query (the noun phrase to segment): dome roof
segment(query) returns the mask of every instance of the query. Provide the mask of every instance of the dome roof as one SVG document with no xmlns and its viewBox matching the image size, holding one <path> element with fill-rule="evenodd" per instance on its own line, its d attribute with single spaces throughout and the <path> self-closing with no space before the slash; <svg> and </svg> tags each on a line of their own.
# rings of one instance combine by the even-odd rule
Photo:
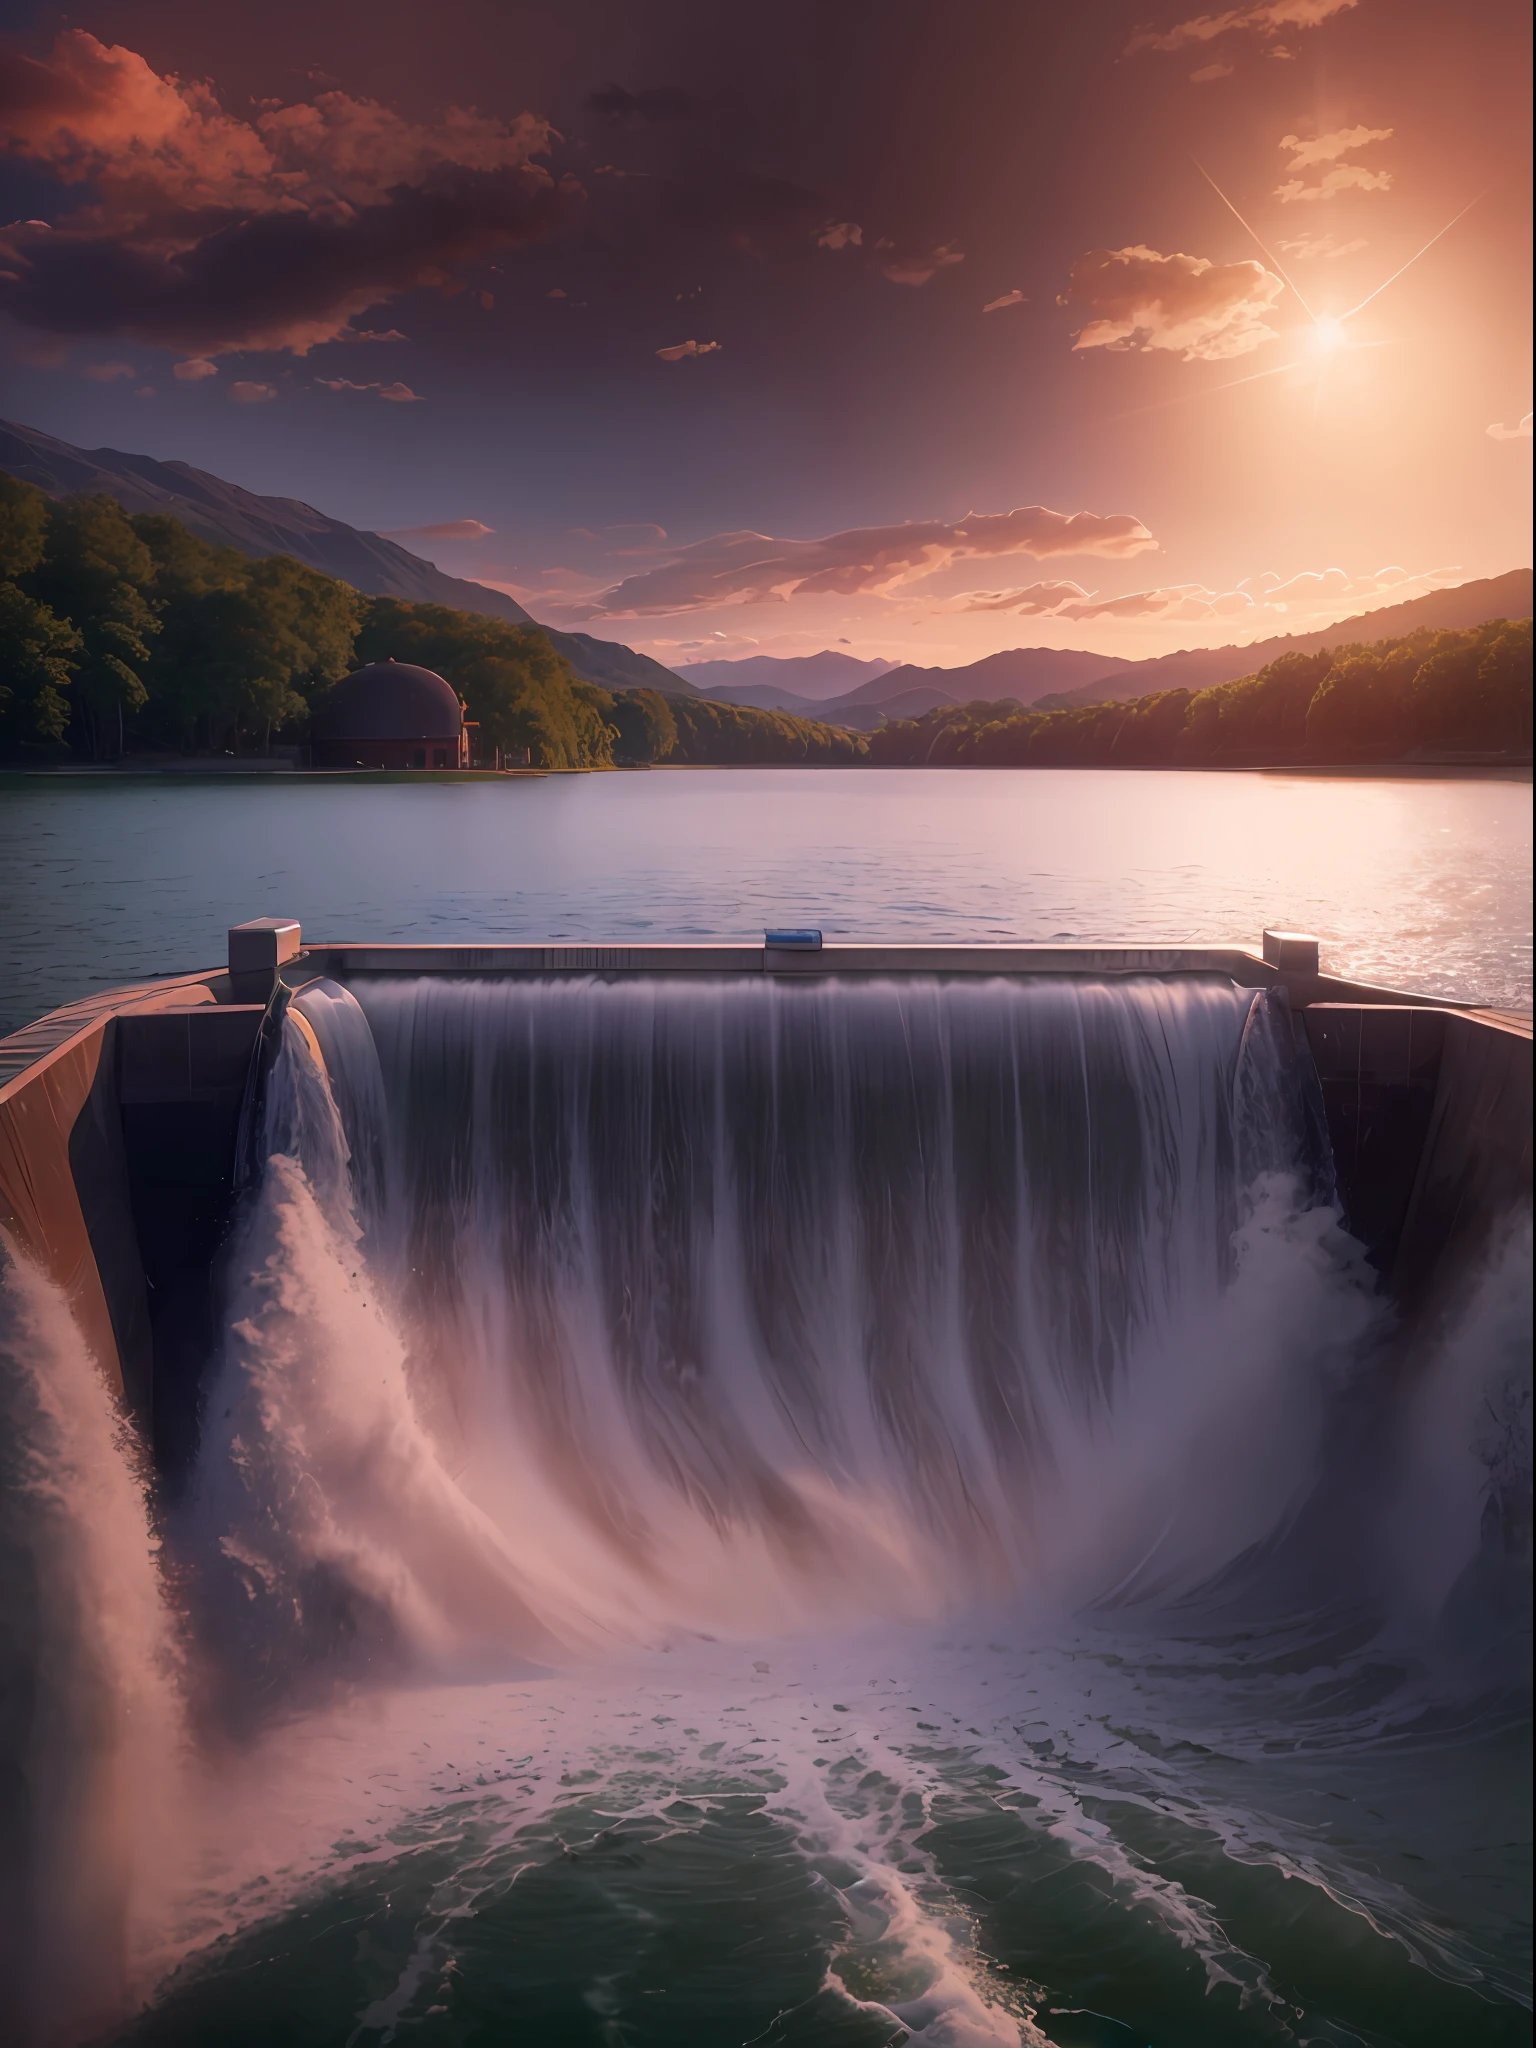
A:
<svg viewBox="0 0 1536 2048">
<path fill-rule="evenodd" d="M 391 660 L 366 665 L 338 683 L 315 713 L 314 728 L 317 737 L 371 740 L 457 740 L 463 729 L 463 710 L 453 687 L 435 671 Z"/>
</svg>

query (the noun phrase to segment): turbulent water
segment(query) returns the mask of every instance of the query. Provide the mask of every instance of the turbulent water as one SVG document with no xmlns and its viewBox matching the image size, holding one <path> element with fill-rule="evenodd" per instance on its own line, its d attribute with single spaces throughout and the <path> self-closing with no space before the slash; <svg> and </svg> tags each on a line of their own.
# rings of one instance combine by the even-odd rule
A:
<svg viewBox="0 0 1536 2048">
<path fill-rule="evenodd" d="M 3 1563 L 47 1621 L 38 1668 L 58 1714 L 34 1720 L 40 1842 L 16 1878 L 36 1930 L 12 1950 L 36 2040 L 207 2043 L 934 2044 L 1498 2043 L 1528 2039 L 1529 1224 L 1514 1222 L 1449 1318 L 1409 1341 L 1339 1221 L 1313 1087 L 1282 1006 L 1222 983 L 379 981 L 298 996 L 260 1106 L 196 1467 L 158 1545 L 131 1459 L 61 1301 L 13 1260 L 13 1488 Z"/>
</svg>

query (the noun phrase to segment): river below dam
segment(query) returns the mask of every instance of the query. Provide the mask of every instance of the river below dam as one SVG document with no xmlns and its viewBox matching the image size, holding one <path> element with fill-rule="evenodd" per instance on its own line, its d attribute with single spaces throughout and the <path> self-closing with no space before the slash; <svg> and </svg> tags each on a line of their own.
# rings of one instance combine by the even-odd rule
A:
<svg viewBox="0 0 1536 2048">
<path fill-rule="evenodd" d="M 1530 1216 L 1510 1215 L 1434 1327 L 1405 1329 L 1341 1218 L 1315 1080 L 1280 999 L 1218 978 L 357 977 L 297 994 L 257 1099 L 190 1466 L 155 1487 L 58 1290 L 0 1241 L 0 1695 L 20 1769 L 0 1787 L 0 1978 L 26 2048 L 902 2048 L 1512 2048 L 1530 2033 Z M 1529 784 L 1299 777 L 745 772 L 589 777 L 445 788 L 10 783 L 0 793 L 11 1021 L 95 987 L 218 961 L 227 922 L 282 911 L 332 938 L 739 937 L 791 917 L 847 939 L 1244 938 L 1276 920 L 1319 930 L 1332 968 L 1513 1006 L 1529 1002 Z"/>
<path fill-rule="evenodd" d="M 0 1032 L 103 986 L 220 963 L 227 925 L 258 914 L 296 915 L 314 938 L 429 942 L 648 939 L 753 941 L 768 924 L 814 924 L 842 942 L 1256 942 L 1266 924 L 1318 933 L 1326 971 L 1425 993 L 1530 1008 L 1532 832 L 1530 771 L 1458 776 L 1104 771 L 703 769 L 597 774 L 427 787 L 246 778 L 0 776 Z"/>
</svg>

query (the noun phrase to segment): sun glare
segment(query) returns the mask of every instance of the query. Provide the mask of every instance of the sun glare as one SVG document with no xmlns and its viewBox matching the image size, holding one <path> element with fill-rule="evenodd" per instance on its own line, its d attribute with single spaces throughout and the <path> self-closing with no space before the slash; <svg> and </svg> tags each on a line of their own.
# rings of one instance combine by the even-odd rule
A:
<svg viewBox="0 0 1536 2048">
<path fill-rule="evenodd" d="M 1317 353 L 1325 355 L 1332 354 L 1345 345 L 1346 337 L 1344 323 L 1339 319 L 1329 316 L 1322 316 L 1315 321 L 1311 338 L 1313 348 Z"/>
</svg>

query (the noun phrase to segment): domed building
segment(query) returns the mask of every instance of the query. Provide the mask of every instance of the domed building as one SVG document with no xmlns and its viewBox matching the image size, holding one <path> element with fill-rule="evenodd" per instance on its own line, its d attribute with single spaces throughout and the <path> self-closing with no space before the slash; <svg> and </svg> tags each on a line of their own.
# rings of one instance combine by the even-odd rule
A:
<svg viewBox="0 0 1536 2048">
<path fill-rule="evenodd" d="M 463 706 L 448 681 L 431 670 L 392 659 L 367 665 L 343 679 L 316 709 L 311 726 L 311 757 L 315 767 L 395 769 L 456 769 L 470 766 L 472 725 L 466 723 Z"/>
</svg>

